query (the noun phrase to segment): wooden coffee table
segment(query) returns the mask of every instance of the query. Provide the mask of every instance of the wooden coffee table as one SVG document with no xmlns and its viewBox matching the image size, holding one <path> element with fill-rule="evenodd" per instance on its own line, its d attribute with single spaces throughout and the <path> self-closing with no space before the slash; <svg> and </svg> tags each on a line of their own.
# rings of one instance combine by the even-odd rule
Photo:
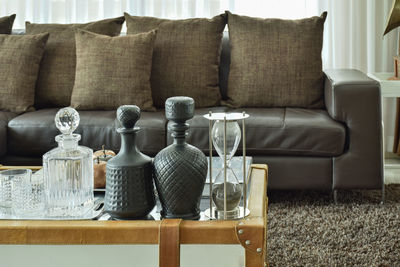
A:
<svg viewBox="0 0 400 267">
<path fill-rule="evenodd" d="M 265 260 L 267 253 L 266 240 L 268 199 L 266 195 L 268 170 L 267 165 L 251 164 L 249 203 L 250 214 L 246 219 L 234 220 L 179 221 L 175 220 L 149 221 L 140 220 L 130 221 L 42 221 L 4 220 L 0 221 L 0 252 L 1 266 L 94 266 L 98 267 L 107 266 L 141 266 L 161 266 L 165 267 L 186 266 L 194 267 L 201 266 L 226 266 L 233 267 L 237 266 L 256 267 L 266 266 Z"/>
</svg>

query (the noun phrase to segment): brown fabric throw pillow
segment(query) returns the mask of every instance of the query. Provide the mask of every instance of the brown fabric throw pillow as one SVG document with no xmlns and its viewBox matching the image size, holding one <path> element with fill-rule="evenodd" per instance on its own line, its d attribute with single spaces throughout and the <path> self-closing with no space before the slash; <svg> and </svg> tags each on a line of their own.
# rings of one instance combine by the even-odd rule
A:
<svg viewBox="0 0 400 267">
<path fill-rule="evenodd" d="M 231 48 L 231 61 L 227 94 L 229 98 L 227 104 L 234 107 L 285 107 L 320 108 L 324 107 L 323 98 L 323 78 L 321 52 L 322 48 L 324 23 L 327 15 L 326 11 L 319 17 L 314 17 L 297 20 L 264 19 L 235 15 L 227 11 L 229 33 Z"/>
<path fill-rule="evenodd" d="M 21 113 L 33 109 L 35 89 L 35 85 L 41 60 L 49 34 L 45 33 L 44 34 L 32 35 L 0 35 L 0 96 L 0 110 Z"/>
<path fill-rule="evenodd" d="M 219 104 L 220 98 L 218 70 L 221 48 L 222 35 L 226 22 L 225 15 L 220 15 L 210 19 L 202 18 L 179 20 L 173 20 L 161 19 L 150 17 L 141 17 L 131 16 L 125 12 L 128 34 L 135 34 L 149 31 L 153 29 L 157 29 L 157 35 L 154 46 L 153 60 L 153 64 L 151 76 L 151 83 L 153 98 L 155 106 L 160 108 L 164 107 L 165 101 L 168 97 L 181 95 L 193 97 L 197 107 L 201 107 L 214 106 Z"/>
<path fill-rule="evenodd" d="M 151 111 L 154 110 L 151 93 L 150 78 L 153 50 L 153 46 L 155 38 L 155 31 L 133 35 L 115 37 L 111 37 L 96 34 L 81 30 L 78 30 L 75 36 L 77 59 L 75 85 L 74 86 L 71 99 L 71 106 L 80 110 L 110 110 L 117 109 L 120 105 L 133 104 L 138 106 L 143 110 Z"/>
<path fill-rule="evenodd" d="M 35 104 L 38 107 L 59 107 L 68 106 L 70 103 L 72 90 L 74 85 L 76 60 L 75 41 L 75 30 L 79 28 L 93 32 L 110 36 L 116 36 L 120 34 L 121 28 L 124 21 L 124 17 L 109 19 L 83 24 L 33 24 L 26 21 L 26 34 L 33 34 L 45 32 L 50 33 L 41 65 L 36 89 Z"/>
<path fill-rule="evenodd" d="M 13 15 L 2 17 L 0 19 L 0 34 L 11 34 L 13 25 L 16 16 L 14 13 Z"/>
</svg>

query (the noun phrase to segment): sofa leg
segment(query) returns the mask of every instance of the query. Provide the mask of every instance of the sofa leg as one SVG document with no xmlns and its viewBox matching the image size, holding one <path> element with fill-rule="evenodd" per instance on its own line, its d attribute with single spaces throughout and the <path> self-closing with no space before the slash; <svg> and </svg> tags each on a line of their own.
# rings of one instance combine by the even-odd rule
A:
<svg viewBox="0 0 400 267">
<path fill-rule="evenodd" d="M 336 206 L 337 202 L 337 190 L 336 188 L 333 192 L 334 203 Z"/>
<path fill-rule="evenodd" d="M 383 184 L 381 191 L 381 200 L 380 204 L 382 204 L 382 206 L 385 202 L 385 185 Z"/>
</svg>

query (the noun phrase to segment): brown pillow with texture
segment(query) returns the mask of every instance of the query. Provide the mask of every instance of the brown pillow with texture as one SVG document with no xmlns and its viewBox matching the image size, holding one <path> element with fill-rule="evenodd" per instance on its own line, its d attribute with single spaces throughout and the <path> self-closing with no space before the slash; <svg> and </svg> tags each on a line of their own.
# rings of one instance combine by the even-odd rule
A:
<svg viewBox="0 0 400 267">
<path fill-rule="evenodd" d="M 45 32 L 50 33 L 49 39 L 47 43 L 46 48 L 40 68 L 35 97 L 35 105 L 38 107 L 62 107 L 70 104 L 72 90 L 74 85 L 76 60 L 75 41 L 75 29 L 83 29 L 100 34 L 104 34 L 110 36 L 116 36 L 120 34 L 121 28 L 124 21 L 124 17 L 117 18 L 109 19 L 83 24 L 33 24 L 26 21 L 26 34 L 33 34 Z"/>
<path fill-rule="evenodd" d="M 152 73 L 151 74 L 151 83 L 154 105 L 160 108 L 164 107 L 165 101 L 168 97 L 180 95 L 192 97 L 196 103 L 196 107 L 203 107 L 219 105 L 221 97 L 219 89 L 219 81 L 218 70 L 220 58 L 222 35 L 226 22 L 225 15 L 216 16 L 210 19 L 203 18 L 199 18 L 180 20 L 173 20 L 161 19 L 150 17 L 141 17 L 131 16 L 125 12 L 127 27 L 127 34 L 135 34 L 149 31 L 153 29 L 157 29 L 157 35 L 154 46 Z"/>
<path fill-rule="evenodd" d="M 44 34 L 30 35 L 0 35 L 0 96 L 0 110 L 21 113 L 26 111 L 33 110 L 35 87 L 39 68 L 42 57 L 49 34 L 45 33 Z"/>
<path fill-rule="evenodd" d="M 82 30 L 78 30 L 75 34 L 77 59 L 75 83 L 72 94 L 71 101 L 71 106 L 80 110 L 110 110 L 117 109 L 120 105 L 133 104 L 138 106 L 143 110 L 151 111 L 154 110 L 151 93 L 150 78 L 153 50 L 153 46 L 156 35 L 154 31 L 139 34 L 116 37 L 111 37 L 96 34 Z"/>
<path fill-rule="evenodd" d="M 0 34 L 11 34 L 13 25 L 16 16 L 14 13 L 13 15 L 2 17 L 0 19 Z"/>
<path fill-rule="evenodd" d="M 234 107 L 285 107 L 320 108 L 324 107 L 323 96 L 323 78 L 321 52 L 322 51 L 324 23 L 327 15 L 326 11 L 319 17 L 314 17 L 297 20 L 264 19 L 235 15 L 227 11 L 229 33 L 231 49 L 231 61 L 227 92 L 228 98 L 227 104 Z"/>
</svg>

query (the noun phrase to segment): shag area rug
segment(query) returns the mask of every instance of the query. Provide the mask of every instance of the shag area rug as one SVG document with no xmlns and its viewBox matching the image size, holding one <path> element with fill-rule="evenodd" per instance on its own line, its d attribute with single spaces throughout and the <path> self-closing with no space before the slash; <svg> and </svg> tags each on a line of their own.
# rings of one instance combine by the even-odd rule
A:
<svg viewBox="0 0 400 267">
<path fill-rule="evenodd" d="M 386 185 L 386 202 L 382 205 L 380 201 L 381 195 L 380 191 L 338 191 L 338 205 L 333 204 L 333 193 L 310 191 L 274 191 L 268 192 L 269 199 L 268 218 L 268 259 L 270 267 L 279 266 L 395 266 L 400 266 L 400 185 Z"/>
</svg>

